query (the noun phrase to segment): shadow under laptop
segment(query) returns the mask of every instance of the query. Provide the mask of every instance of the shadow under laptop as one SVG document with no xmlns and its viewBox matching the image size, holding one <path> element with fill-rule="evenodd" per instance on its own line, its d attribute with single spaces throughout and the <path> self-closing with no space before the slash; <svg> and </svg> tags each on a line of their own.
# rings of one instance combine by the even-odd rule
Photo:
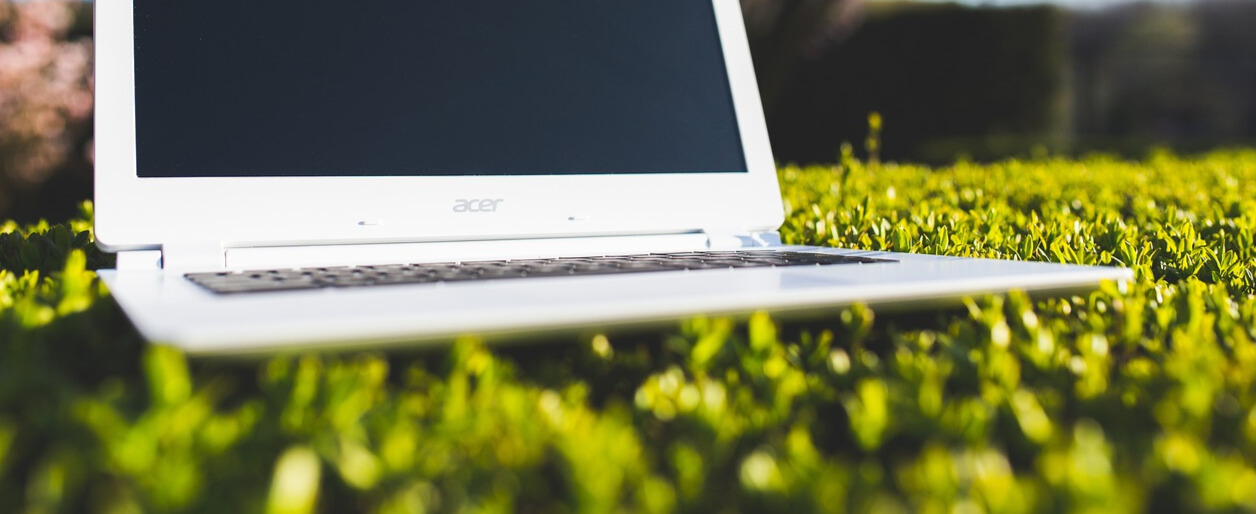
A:
<svg viewBox="0 0 1256 514">
<path fill-rule="evenodd" d="M 300 350 L 225 357 L 188 357 L 192 377 L 232 383 L 232 398 L 247 398 L 262 391 L 269 376 L 288 374 L 305 364 L 323 370 L 346 366 L 367 366 L 359 372 L 381 375 L 380 386 L 403 390 L 414 383 L 415 376 L 443 381 L 460 372 L 476 376 L 473 354 L 492 359 L 504 378 L 537 388 L 560 391 L 576 386 L 592 408 L 603 408 L 611 403 L 633 404 L 640 387 L 653 376 L 675 370 L 688 377 L 702 375 L 736 384 L 761 383 L 778 358 L 808 373 L 832 373 L 834 366 L 842 368 L 841 355 L 860 354 L 872 359 L 890 359 L 905 332 L 944 331 L 950 323 L 965 316 L 964 306 L 922 311 L 887 311 L 880 314 L 860 304 L 850 307 L 790 313 L 756 313 L 737 316 L 696 316 L 689 319 L 615 326 L 610 328 L 461 337 L 449 340 L 363 344 L 359 349 L 351 343 L 339 349 Z"/>
<path fill-rule="evenodd" d="M 32 327 L 27 320 L 14 319 L 21 316 L 8 316 L 0 322 L 0 341 L 0 370 L 0 382 L 39 392 L 38 396 L 46 396 L 62 388 L 88 390 L 97 388 L 110 381 L 127 381 L 141 373 L 141 357 L 146 345 L 143 339 L 123 314 L 118 305 L 107 296 L 97 299 L 84 310 L 58 315 L 48 323 Z"/>
<path fill-rule="evenodd" d="M 110 296 L 102 297 L 86 310 L 64 316 L 8 345 L 9 363 L 25 362 L 26 373 L 44 374 L 48 379 L 13 378 L 31 391 L 52 380 L 83 391 L 107 388 L 123 391 L 162 389 L 165 377 L 153 357 L 154 352 L 176 353 L 193 391 L 213 386 L 217 408 L 229 410 L 255 399 L 268 397 L 277 409 L 297 394 L 297 375 L 306 375 L 306 388 L 330 395 L 330 380 L 344 379 L 358 385 L 370 384 L 400 392 L 431 381 L 447 383 L 459 373 L 475 378 L 481 362 L 492 361 L 500 377 L 530 387 L 559 391 L 575 389 L 591 408 L 601 409 L 611 404 L 636 405 L 643 385 L 670 373 L 684 380 L 707 376 L 730 387 L 744 386 L 766 401 L 776 393 L 770 385 L 776 380 L 773 369 L 783 366 L 819 376 L 889 361 L 908 333 L 945 331 L 954 320 L 965 318 L 964 306 L 938 310 L 877 312 L 860 305 L 795 313 L 757 313 L 740 316 L 694 317 L 679 321 L 624 325 L 609 329 L 469 337 L 444 342 L 400 343 L 368 349 L 310 350 L 228 357 L 188 358 L 179 351 L 158 345 L 147 346 Z M 448 392 L 439 387 L 430 394 Z"/>
</svg>

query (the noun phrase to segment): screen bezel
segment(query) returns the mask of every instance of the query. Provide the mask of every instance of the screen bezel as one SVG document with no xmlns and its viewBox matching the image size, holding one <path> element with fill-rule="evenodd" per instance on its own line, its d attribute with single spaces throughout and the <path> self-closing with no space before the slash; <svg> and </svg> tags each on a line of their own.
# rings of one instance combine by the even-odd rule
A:
<svg viewBox="0 0 1256 514">
<path fill-rule="evenodd" d="M 338 177 L 139 178 L 136 171 L 133 16 L 132 1 L 96 2 L 96 241 L 109 251 L 156 248 L 171 243 L 217 244 L 224 247 L 430 241 L 688 232 L 698 230 L 768 230 L 777 228 L 785 217 L 740 7 L 738 0 L 712 0 L 748 172 L 593 175 Z M 454 211 L 459 200 L 502 199 L 494 212 Z"/>
</svg>

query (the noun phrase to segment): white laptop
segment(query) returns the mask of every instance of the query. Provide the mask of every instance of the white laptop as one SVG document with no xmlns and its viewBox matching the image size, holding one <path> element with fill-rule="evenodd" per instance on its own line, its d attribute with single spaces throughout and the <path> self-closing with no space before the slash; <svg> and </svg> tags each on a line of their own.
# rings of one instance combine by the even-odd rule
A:
<svg viewBox="0 0 1256 514">
<path fill-rule="evenodd" d="M 784 216 L 738 0 L 486 0 L 477 2 L 410 0 L 215 1 L 103 0 L 96 8 L 96 235 L 99 246 L 118 255 L 117 268 L 99 274 L 144 337 L 201 355 L 440 342 L 464 334 L 517 334 L 669 321 L 697 314 L 814 311 L 857 302 L 879 305 L 937 305 L 971 295 L 1015 289 L 1056 293 L 1091 289 L 1104 280 L 1129 279 L 1123 269 L 782 246 L 776 231 Z"/>
</svg>

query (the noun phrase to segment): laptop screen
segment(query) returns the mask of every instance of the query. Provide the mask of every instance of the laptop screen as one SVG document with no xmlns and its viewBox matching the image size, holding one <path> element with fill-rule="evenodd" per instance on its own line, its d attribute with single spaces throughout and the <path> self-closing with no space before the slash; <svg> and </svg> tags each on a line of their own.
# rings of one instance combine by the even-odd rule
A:
<svg viewBox="0 0 1256 514">
<path fill-rule="evenodd" d="M 294 2 L 271 0 L 134 0 L 137 164 L 139 177 L 222 177 L 500 175 L 747 172 L 746 165 L 711 0 L 310 0 Z"/>
</svg>

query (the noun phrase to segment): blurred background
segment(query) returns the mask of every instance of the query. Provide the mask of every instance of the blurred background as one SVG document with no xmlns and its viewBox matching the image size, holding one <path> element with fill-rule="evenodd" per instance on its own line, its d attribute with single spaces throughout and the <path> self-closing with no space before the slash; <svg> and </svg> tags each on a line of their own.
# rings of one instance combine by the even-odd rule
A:
<svg viewBox="0 0 1256 514">
<path fill-rule="evenodd" d="M 916 2 L 861 0 L 742 0 L 776 158 L 783 163 L 834 162 L 844 141 L 862 150 L 871 111 L 883 117 L 881 159 L 939 164 L 962 158 L 985 161 L 1009 157 L 1105 151 L 1137 156 L 1156 146 L 1191 153 L 1221 146 L 1256 145 L 1256 0 L 1099 1 L 1095 0 Z M 76 203 L 91 196 L 92 106 L 91 3 L 71 0 L 0 0 L 0 219 L 65 219 L 76 212 Z"/>
</svg>

